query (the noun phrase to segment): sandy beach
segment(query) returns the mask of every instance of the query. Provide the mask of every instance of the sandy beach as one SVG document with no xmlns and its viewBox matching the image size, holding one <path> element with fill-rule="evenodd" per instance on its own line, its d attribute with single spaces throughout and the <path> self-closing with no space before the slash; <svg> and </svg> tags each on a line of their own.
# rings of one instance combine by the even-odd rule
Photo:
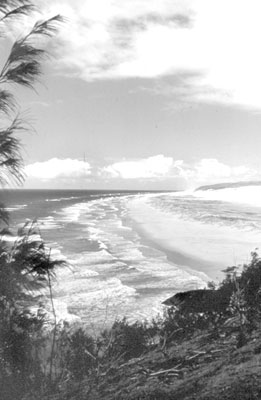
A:
<svg viewBox="0 0 261 400">
<path fill-rule="evenodd" d="M 186 269 L 196 270 L 205 274 L 212 280 L 221 280 L 224 276 L 222 270 L 229 266 L 236 265 L 241 265 L 249 262 L 251 256 L 251 252 L 255 250 L 261 241 L 261 234 L 249 231 L 240 231 L 234 228 L 223 226 L 216 226 L 191 220 L 181 219 L 174 214 L 160 211 L 151 206 L 149 201 L 151 197 L 148 195 L 133 199 L 128 203 L 129 213 L 135 227 L 143 237 L 144 239 L 149 241 L 156 248 L 162 251 L 167 255 L 169 260 Z"/>
</svg>

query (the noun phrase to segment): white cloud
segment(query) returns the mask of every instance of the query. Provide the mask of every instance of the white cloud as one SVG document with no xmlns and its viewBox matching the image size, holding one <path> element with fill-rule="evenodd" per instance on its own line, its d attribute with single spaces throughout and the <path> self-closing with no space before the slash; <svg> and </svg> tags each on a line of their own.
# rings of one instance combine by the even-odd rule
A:
<svg viewBox="0 0 261 400">
<path fill-rule="evenodd" d="M 171 157 L 166 157 L 163 155 L 158 155 L 138 160 L 117 162 L 105 167 L 101 171 L 101 176 L 109 178 L 120 178 L 124 180 L 133 179 L 141 179 L 145 181 L 149 179 L 158 182 L 163 179 L 170 180 L 180 178 L 184 180 L 188 186 L 206 183 L 212 183 L 239 180 L 258 179 L 261 175 L 259 172 L 246 166 L 230 166 L 221 162 L 216 159 L 203 159 L 193 164 L 186 163 L 182 160 L 175 160 Z"/>
<path fill-rule="evenodd" d="M 68 158 L 64 159 L 53 158 L 47 161 L 38 162 L 25 166 L 25 173 L 28 178 L 34 178 L 46 181 L 50 180 L 67 179 L 74 179 L 85 178 L 91 174 L 91 168 L 90 164 L 86 162 Z"/>
<path fill-rule="evenodd" d="M 134 189 L 143 184 L 152 184 L 154 189 L 158 187 L 168 189 L 168 187 L 175 188 L 175 184 L 184 187 L 193 187 L 204 184 L 210 184 L 224 182 L 261 179 L 261 171 L 256 170 L 243 165 L 239 166 L 231 166 L 223 163 L 215 159 L 203 159 L 193 164 L 162 155 L 156 155 L 151 157 L 135 160 L 125 160 L 113 163 L 109 165 L 92 168 L 89 163 L 75 159 L 62 159 L 54 158 L 49 160 L 28 165 L 24 168 L 27 176 L 26 187 L 41 187 L 42 183 L 46 187 L 64 187 L 85 188 L 88 181 L 88 187 L 102 188 L 106 184 L 108 188 L 118 185 L 122 188 L 127 187 Z"/>
<path fill-rule="evenodd" d="M 208 180 L 210 179 L 214 179 L 214 180 L 222 178 L 224 179 L 229 178 L 233 175 L 233 171 L 232 168 L 227 165 L 222 163 L 215 159 L 202 159 L 195 167 L 195 175 L 197 179 L 198 180 L 203 182 Z"/>
<path fill-rule="evenodd" d="M 250 168 L 246 166 L 230 166 L 221 162 L 216 159 L 203 159 L 193 165 L 182 165 L 180 171 L 180 175 L 189 182 L 194 183 L 210 183 L 224 182 L 236 180 L 243 180 L 256 179 L 260 177 L 260 171 Z"/>
<path fill-rule="evenodd" d="M 114 178 L 130 179 L 147 178 L 158 178 L 168 176 L 174 164 L 174 160 L 170 157 L 166 157 L 162 155 L 158 155 L 147 158 L 134 161 L 127 161 L 117 162 L 107 167 L 103 168 L 102 173 L 106 176 Z"/>
<path fill-rule="evenodd" d="M 187 10 L 185 6 L 187 1 L 171 1 L 167 0 L 146 2 L 146 0 L 118 0 L 114 1 L 100 0 L 94 2 L 90 0 L 72 2 L 67 0 L 56 0 L 56 2 L 47 2 L 44 11 L 51 15 L 58 12 L 63 14 L 67 17 L 69 22 L 62 28 L 60 36 L 61 46 L 60 45 L 59 63 L 65 67 L 69 67 L 71 72 L 87 80 L 102 78 L 116 78 L 120 76 L 129 77 L 136 73 L 132 67 L 133 73 L 124 72 L 124 62 L 134 62 L 139 57 L 137 45 L 142 38 L 142 33 L 158 26 L 170 26 L 170 31 L 188 23 Z M 136 76 L 142 76 L 141 70 Z M 163 47 L 161 43 L 157 50 Z"/>
<path fill-rule="evenodd" d="M 183 96 L 202 102 L 220 102 L 261 109 L 261 81 L 260 77 L 261 57 L 258 47 L 261 34 L 260 16 L 261 12 L 261 4 L 259 0 L 251 0 L 250 4 L 243 0 L 188 0 L 178 1 L 117 0 L 113 1 L 103 0 L 88 0 L 80 1 L 58 0 L 54 2 L 49 0 L 44 4 L 50 13 L 61 12 L 70 19 L 62 30 L 60 37 L 60 50 L 57 58 L 60 68 L 66 68 L 67 73 L 78 75 L 87 80 L 111 78 L 142 77 L 150 78 L 173 74 L 190 73 L 194 78 L 188 78 L 185 83 Z M 182 98 L 181 93 L 175 94 Z"/>
</svg>

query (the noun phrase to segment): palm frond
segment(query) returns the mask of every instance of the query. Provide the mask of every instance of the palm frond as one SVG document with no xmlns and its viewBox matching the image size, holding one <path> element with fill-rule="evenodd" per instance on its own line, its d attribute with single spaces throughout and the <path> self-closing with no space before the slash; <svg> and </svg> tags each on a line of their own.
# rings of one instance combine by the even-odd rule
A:
<svg viewBox="0 0 261 400">
<path fill-rule="evenodd" d="M 52 258 L 50 249 L 46 247 L 42 238 L 41 237 L 37 222 L 35 221 L 26 223 L 24 226 L 19 232 L 18 238 L 13 247 L 12 254 L 12 258 L 15 263 L 19 262 L 20 266 L 25 273 L 35 277 L 44 276 L 48 274 L 55 275 L 55 267 L 59 266 L 63 266 L 67 265 L 65 260 Z"/>
<path fill-rule="evenodd" d="M 57 30 L 57 25 L 65 20 L 59 15 L 57 15 L 43 22 L 37 22 L 29 33 L 22 39 L 16 41 L 12 47 L 8 58 L 0 74 L 0 83 L 14 83 L 31 88 L 33 88 L 34 83 L 41 74 L 41 62 L 43 57 L 47 55 L 46 51 L 35 46 L 35 40 L 39 35 L 44 36 L 52 36 Z"/>
<path fill-rule="evenodd" d="M 25 130 L 26 128 L 23 121 L 17 117 L 16 117 L 8 128 L 0 130 L 0 184 L 6 184 L 12 181 L 19 183 L 23 182 L 24 177 L 22 172 L 21 172 L 23 164 L 21 153 L 21 144 L 19 139 L 14 136 L 18 131 Z"/>
<path fill-rule="evenodd" d="M 41 69 L 40 64 L 38 61 L 34 60 L 35 61 L 25 61 L 13 66 L 9 67 L 6 72 L 2 78 L 2 80 L 0 77 L 0 82 L 10 82 L 18 84 L 22 86 L 25 86 L 33 89 L 33 86 L 36 80 L 41 74 Z"/>
<path fill-rule="evenodd" d="M 38 57 L 42 57 L 45 51 L 41 49 L 36 48 L 26 41 L 24 40 L 17 40 L 12 47 L 9 57 L 9 64 L 16 62 L 16 63 L 20 62 L 24 62 L 27 60 L 33 60 Z"/>
<path fill-rule="evenodd" d="M 8 11 L 7 9 L 3 14 L 2 18 L 0 19 L 0 23 L 7 20 L 7 19 L 16 18 L 16 19 L 22 16 L 28 15 L 29 13 L 35 10 L 35 8 L 33 5 L 29 4 L 24 4 L 20 6 L 19 6 Z"/>
<path fill-rule="evenodd" d="M 22 0 L 4 1 L 0 0 L 0 37 L 5 37 L 6 35 L 6 23 L 10 22 L 15 19 L 18 20 L 22 17 L 26 15 L 29 15 L 32 11 L 36 10 L 34 4 L 33 6 L 30 0 L 26 1 L 27 0 Z"/>
<path fill-rule="evenodd" d="M 62 23 L 66 20 L 59 14 L 49 19 L 44 21 L 40 21 L 36 22 L 36 23 L 31 31 L 28 36 L 40 35 L 49 36 L 49 37 L 53 35 L 53 34 L 57 32 L 57 24 Z"/>
<path fill-rule="evenodd" d="M 2 112 L 9 115 L 11 112 L 15 110 L 15 107 L 16 103 L 14 97 L 9 91 L 5 90 L 0 90 L 0 112 Z"/>
<path fill-rule="evenodd" d="M 0 75 L 0 82 L 12 82 L 28 87 L 32 87 L 36 79 L 41 73 L 41 67 L 40 62 L 46 52 L 42 49 L 37 48 L 33 46 L 24 39 L 20 40 L 17 40 L 12 47 L 8 58 L 4 66 Z"/>
<path fill-rule="evenodd" d="M 0 203 L 0 221 L 2 221 L 6 224 L 8 224 L 9 218 L 9 214 L 4 205 L 5 204 Z M 5 228 L 1 230 L 0 235 L 10 235 L 10 231 Z"/>
<path fill-rule="evenodd" d="M 13 10 L 14 9 L 24 6 L 28 5 L 32 5 L 32 1 L 30 0 L 0 0 L 0 14 L 6 14 Z"/>
</svg>

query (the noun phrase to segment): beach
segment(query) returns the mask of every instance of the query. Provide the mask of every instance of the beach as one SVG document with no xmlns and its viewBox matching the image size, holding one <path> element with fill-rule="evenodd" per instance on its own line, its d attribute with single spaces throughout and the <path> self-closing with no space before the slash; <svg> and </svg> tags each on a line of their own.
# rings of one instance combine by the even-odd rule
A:
<svg viewBox="0 0 261 400">
<path fill-rule="evenodd" d="M 9 201 L 12 220 L 21 225 L 28 218 L 37 218 L 41 234 L 51 249 L 52 257 L 66 260 L 68 267 L 56 269 L 56 278 L 53 282 L 53 290 L 58 319 L 73 323 L 81 322 L 89 329 L 98 329 L 110 325 L 115 319 L 125 317 L 130 321 L 150 319 L 164 312 L 162 301 L 178 292 L 206 287 L 209 281 L 218 282 L 224 278 L 223 270 L 229 266 L 247 263 L 251 257 L 250 253 L 258 246 L 261 240 L 261 224 L 259 215 L 260 209 L 251 205 L 240 205 L 224 200 L 207 199 L 186 193 L 97 192 L 83 191 L 79 192 L 71 191 L 64 192 L 56 191 L 21 192 L 17 191 Z M 47 290 L 43 294 L 47 309 L 50 304 Z"/>
<path fill-rule="evenodd" d="M 207 275 L 210 279 L 219 280 L 223 277 L 222 270 L 229 266 L 236 265 L 241 265 L 250 262 L 250 253 L 261 244 L 261 233 L 253 230 L 246 229 L 242 229 L 239 235 L 239 230 L 237 227 L 216 225 L 193 219 L 184 218 L 169 212 L 157 209 L 150 203 L 154 196 L 144 196 L 129 202 L 130 215 L 134 222 L 136 229 L 154 246 L 167 254 L 170 260 L 180 266 L 201 272 Z"/>
</svg>

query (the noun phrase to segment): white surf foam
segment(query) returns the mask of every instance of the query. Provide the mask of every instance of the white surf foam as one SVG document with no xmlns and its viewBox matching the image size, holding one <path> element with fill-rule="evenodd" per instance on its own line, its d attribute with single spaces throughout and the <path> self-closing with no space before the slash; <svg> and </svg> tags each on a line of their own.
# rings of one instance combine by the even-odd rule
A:
<svg viewBox="0 0 261 400">
<path fill-rule="evenodd" d="M 54 289 L 54 297 L 63 304 L 67 304 L 67 311 L 80 317 L 84 323 L 90 324 L 90 320 L 96 321 L 102 321 L 109 305 L 111 322 L 117 316 L 122 317 L 126 315 L 129 319 L 145 318 L 149 319 L 162 310 L 161 302 L 175 292 L 190 289 L 204 287 L 209 278 L 199 271 L 194 271 L 187 268 L 182 268 L 169 262 L 165 254 L 152 248 L 149 244 L 142 244 L 140 234 L 130 225 L 123 225 L 129 221 L 129 204 L 137 198 L 141 199 L 155 197 L 141 195 L 137 196 L 130 196 L 94 198 L 90 201 L 85 203 L 78 203 L 64 208 L 55 214 L 54 222 L 65 229 L 63 248 L 56 250 L 64 252 L 71 267 L 57 269 L 57 278 Z M 68 240 L 71 234 L 73 239 Z M 50 218 L 46 221 L 52 222 Z"/>
<path fill-rule="evenodd" d="M 236 203 L 246 204 L 257 207 L 261 207 L 261 186 L 242 186 L 244 187 L 232 188 L 227 188 L 215 190 L 201 190 L 193 192 L 193 196 L 201 199 L 212 200 L 216 200 L 229 202 Z"/>
<path fill-rule="evenodd" d="M 10 212 L 23 209 L 27 207 L 27 204 L 22 204 L 20 205 L 15 205 L 12 207 L 6 207 L 6 210 Z"/>
<path fill-rule="evenodd" d="M 19 238 L 19 237 L 14 235 L 4 234 L 5 235 L 0 235 L 0 241 L 4 243 L 15 243 Z"/>
<path fill-rule="evenodd" d="M 56 219 L 52 216 L 50 216 L 40 219 L 37 220 L 40 230 L 47 230 L 60 228 L 61 226 Z"/>
<path fill-rule="evenodd" d="M 182 219 L 173 212 L 161 211 L 152 207 L 149 201 L 149 197 L 145 196 L 129 202 L 130 215 L 134 220 L 146 236 L 162 248 L 172 252 L 174 256 L 176 254 L 185 256 L 184 260 L 184 265 L 186 265 L 186 259 L 191 259 L 193 269 L 193 258 L 195 259 L 194 265 L 198 264 L 198 268 L 213 279 L 220 275 L 220 270 L 228 266 L 245 263 L 249 262 L 250 254 L 261 242 L 261 232 L 243 231 L 232 227 L 224 226 L 216 226 L 212 224 L 202 223 L 199 221 L 187 219 L 187 220 Z"/>
<path fill-rule="evenodd" d="M 62 221 L 67 222 L 77 222 L 81 223 L 81 222 L 80 218 L 83 213 L 87 213 L 89 208 L 89 204 L 88 202 L 86 203 L 78 203 L 68 207 L 64 208 L 59 212 L 57 212 L 57 213 L 60 217 Z"/>
<path fill-rule="evenodd" d="M 47 199 L 44 201 L 49 202 L 58 202 L 66 200 L 82 199 L 81 198 L 83 197 L 79 196 L 78 197 L 76 196 L 73 196 L 69 197 L 64 197 L 51 199 Z"/>
</svg>

